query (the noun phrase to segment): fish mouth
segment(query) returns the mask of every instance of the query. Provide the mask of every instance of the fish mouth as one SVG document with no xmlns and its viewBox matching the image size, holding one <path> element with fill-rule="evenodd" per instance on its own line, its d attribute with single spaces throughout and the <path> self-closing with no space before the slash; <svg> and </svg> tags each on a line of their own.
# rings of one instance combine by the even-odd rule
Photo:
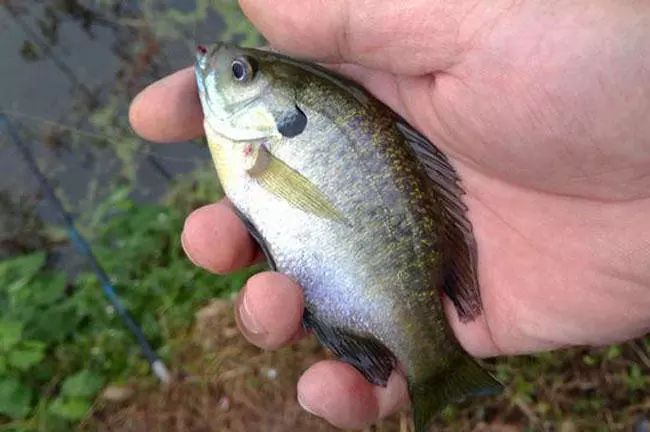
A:
<svg viewBox="0 0 650 432">
<path fill-rule="evenodd" d="M 207 47 L 204 45 L 199 44 L 196 48 L 196 52 L 197 58 L 198 58 L 202 57 L 206 55 L 208 51 Z"/>
<path fill-rule="evenodd" d="M 199 95 L 202 101 L 207 95 L 205 81 L 209 73 L 210 59 L 215 56 L 217 52 L 223 44 L 222 41 L 214 44 L 208 45 L 199 44 L 196 48 L 195 57 L 195 63 L 194 67 L 198 90 L 199 90 Z"/>
<path fill-rule="evenodd" d="M 196 46 L 195 61 L 195 70 L 203 74 L 207 71 L 208 65 L 208 61 L 210 54 L 211 49 L 204 45 L 200 44 Z"/>
<path fill-rule="evenodd" d="M 195 55 L 197 63 L 204 69 L 207 68 L 208 60 L 210 58 L 216 56 L 216 54 L 225 44 L 222 42 L 217 42 L 209 45 L 199 44 L 196 47 L 196 53 Z"/>
<path fill-rule="evenodd" d="M 207 74 L 208 64 L 208 49 L 203 45 L 198 45 L 197 48 L 195 57 L 196 57 L 194 68 L 195 76 L 198 90 L 201 102 L 206 93 L 205 88 L 205 84 L 204 82 Z"/>
</svg>

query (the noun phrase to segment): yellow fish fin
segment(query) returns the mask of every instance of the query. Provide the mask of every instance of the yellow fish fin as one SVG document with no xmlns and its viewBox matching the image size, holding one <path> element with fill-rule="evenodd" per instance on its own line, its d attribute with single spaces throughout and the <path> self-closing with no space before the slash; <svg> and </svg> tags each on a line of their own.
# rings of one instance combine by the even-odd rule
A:
<svg viewBox="0 0 650 432">
<path fill-rule="evenodd" d="M 265 147 L 261 146 L 257 152 L 254 164 L 248 170 L 249 175 L 258 181 L 260 185 L 270 192 L 286 201 L 294 207 L 322 218 L 342 222 L 347 221 L 341 213 L 315 185 L 301 174 L 273 155 Z"/>
</svg>

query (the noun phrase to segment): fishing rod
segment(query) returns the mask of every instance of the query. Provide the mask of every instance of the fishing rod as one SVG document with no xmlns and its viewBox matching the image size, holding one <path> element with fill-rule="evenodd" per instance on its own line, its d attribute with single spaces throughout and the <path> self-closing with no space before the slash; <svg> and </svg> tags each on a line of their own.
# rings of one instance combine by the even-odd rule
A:
<svg viewBox="0 0 650 432">
<path fill-rule="evenodd" d="M 148 361 L 153 372 L 162 383 L 170 383 L 171 377 L 168 369 L 152 348 L 139 326 L 119 298 L 109 277 L 95 256 L 89 243 L 81 234 L 76 227 L 73 217 L 65 208 L 47 179 L 40 169 L 29 148 L 23 141 L 8 117 L 0 112 L 0 126 L 4 125 L 9 137 L 22 156 L 29 169 L 38 181 L 40 188 L 59 214 L 64 224 L 71 241 L 79 253 L 85 257 L 89 265 L 100 283 L 102 290 L 124 324 L 135 338 L 144 356 Z"/>
</svg>

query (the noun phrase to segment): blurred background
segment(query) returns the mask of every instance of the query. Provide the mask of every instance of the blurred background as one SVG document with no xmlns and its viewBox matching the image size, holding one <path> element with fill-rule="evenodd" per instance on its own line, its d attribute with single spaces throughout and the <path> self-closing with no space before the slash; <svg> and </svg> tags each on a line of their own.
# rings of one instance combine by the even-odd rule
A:
<svg viewBox="0 0 650 432">
<path fill-rule="evenodd" d="M 240 12 L 236 1 L 220 0 L 173 1 L 153 0 L 0 0 L 0 127 L 0 431 L 332 431 L 336 430 L 300 410 L 295 400 L 295 384 L 302 370 L 325 354 L 312 339 L 271 354 L 252 347 L 239 336 L 232 315 L 231 298 L 256 268 L 226 276 L 214 276 L 194 267 L 183 255 L 179 239 L 184 216 L 199 205 L 220 199 L 221 192 L 203 141 L 156 146 L 138 139 L 129 127 L 127 116 L 129 101 L 147 84 L 192 62 L 195 45 L 225 39 L 252 46 L 263 41 Z M 435 430 L 484 431 L 650 431 L 650 337 L 619 345 L 595 349 L 578 348 L 560 352 L 484 362 L 508 387 L 502 397 L 470 401 L 444 410 Z M 174 377 L 169 384 L 161 384 L 113 306 L 108 302 L 86 256 L 75 251 L 60 215 L 22 156 L 26 152 L 33 157 L 114 284 L 119 297 L 140 326 L 150 344 Z M 410 431 L 408 413 L 401 413 L 367 431 Z"/>
</svg>

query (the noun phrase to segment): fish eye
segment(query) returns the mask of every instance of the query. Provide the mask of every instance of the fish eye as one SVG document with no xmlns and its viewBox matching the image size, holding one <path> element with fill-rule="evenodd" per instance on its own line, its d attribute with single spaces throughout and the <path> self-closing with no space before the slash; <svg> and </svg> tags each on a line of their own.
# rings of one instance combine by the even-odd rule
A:
<svg viewBox="0 0 650 432">
<path fill-rule="evenodd" d="M 250 81 L 253 77 L 255 72 L 254 63 L 249 59 L 244 57 L 240 57 L 233 60 L 231 66 L 232 74 L 235 80 L 242 82 L 246 82 Z"/>
</svg>

